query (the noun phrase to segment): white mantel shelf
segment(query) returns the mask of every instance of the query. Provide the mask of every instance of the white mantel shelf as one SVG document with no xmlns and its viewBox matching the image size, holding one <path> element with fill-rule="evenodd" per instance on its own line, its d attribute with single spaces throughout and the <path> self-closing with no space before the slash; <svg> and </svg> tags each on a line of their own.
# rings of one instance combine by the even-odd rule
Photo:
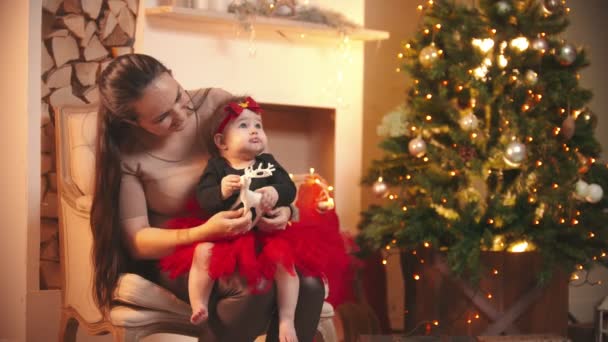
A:
<svg viewBox="0 0 608 342">
<path fill-rule="evenodd" d="M 253 23 L 257 36 L 271 36 L 269 35 L 279 36 L 292 42 L 300 42 L 334 40 L 343 38 L 339 31 L 329 26 L 301 21 L 269 17 L 257 16 Z M 228 13 L 174 6 L 159 6 L 146 8 L 146 16 L 149 18 L 162 18 L 171 19 L 182 22 L 186 21 L 190 21 L 212 27 L 221 31 L 229 31 L 242 23 L 232 13 Z M 363 41 L 374 41 L 385 40 L 389 38 L 389 32 L 376 30 L 364 29 L 362 28 L 353 30 L 347 34 L 348 39 Z"/>
</svg>

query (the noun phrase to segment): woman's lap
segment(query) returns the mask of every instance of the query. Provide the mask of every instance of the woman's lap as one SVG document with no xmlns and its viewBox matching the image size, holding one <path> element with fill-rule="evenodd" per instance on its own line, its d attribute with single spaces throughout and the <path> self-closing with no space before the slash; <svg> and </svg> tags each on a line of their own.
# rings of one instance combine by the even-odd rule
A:
<svg viewBox="0 0 608 342">
<path fill-rule="evenodd" d="M 211 295 L 209 308 L 210 316 L 207 326 L 210 328 L 201 330 L 201 339 L 205 341 L 252 341 L 257 336 L 264 333 L 270 323 L 268 334 L 268 341 L 276 340 L 278 328 L 276 321 L 276 289 L 274 285 L 268 292 L 261 294 L 253 294 L 248 291 L 245 281 L 241 277 L 236 276 L 226 279 L 217 280 Z M 308 277 L 300 277 L 300 292 L 297 305 L 295 322 L 300 342 L 311 341 L 316 331 L 324 298 L 324 286 L 320 279 Z M 166 273 L 161 273 L 159 284 L 168 289 L 181 299 L 188 303 L 187 284 L 187 275 L 171 280 Z"/>
</svg>

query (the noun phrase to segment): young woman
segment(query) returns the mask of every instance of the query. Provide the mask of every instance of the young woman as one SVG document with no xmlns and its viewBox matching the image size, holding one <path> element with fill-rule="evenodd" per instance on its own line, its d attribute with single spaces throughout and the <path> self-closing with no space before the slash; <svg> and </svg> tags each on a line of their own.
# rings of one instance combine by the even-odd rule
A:
<svg viewBox="0 0 608 342">
<path fill-rule="evenodd" d="M 165 229 L 167 220 L 184 214 L 186 201 L 194 195 L 196 186 L 209 157 L 201 133 L 213 108 L 232 95 L 220 89 L 203 89 L 189 93 L 179 85 L 165 66 L 152 57 L 140 54 L 118 56 L 102 73 L 99 79 L 100 100 L 95 191 L 91 216 L 94 244 L 93 256 L 95 265 L 95 298 L 101 308 L 109 308 L 112 294 L 119 276 L 122 272 L 137 272 L 173 291 L 180 298 L 187 300 L 187 274 L 174 280 L 155 268 L 157 260 L 172 253 L 176 247 L 199 241 L 209 241 L 243 233 L 251 224 L 251 215 L 240 210 L 219 212 L 201 225 L 186 229 Z M 275 289 L 260 295 L 251 293 L 240 277 L 235 276 L 217 281 L 211 293 L 208 323 L 201 329 L 201 339 L 205 341 L 252 341 L 268 327 L 268 341 L 278 340 L 278 324 L 276 314 Z M 301 342 L 311 341 L 316 331 L 324 296 L 323 283 L 317 278 L 301 277 L 294 324 Z M 262 217 L 257 225 L 267 230 L 283 228 L 289 217 L 290 209 L 282 206 L 271 213 L 272 218 Z"/>
</svg>

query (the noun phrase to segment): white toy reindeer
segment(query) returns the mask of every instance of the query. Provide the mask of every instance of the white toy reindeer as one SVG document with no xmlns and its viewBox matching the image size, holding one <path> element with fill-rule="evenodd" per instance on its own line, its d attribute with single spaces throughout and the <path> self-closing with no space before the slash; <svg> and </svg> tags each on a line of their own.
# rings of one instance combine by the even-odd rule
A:
<svg viewBox="0 0 608 342">
<path fill-rule="evenodd" d="M 245 209 L 244 214 L 252 208 L 256 208 L 256 217 L 249 228 L 250 229 L 255 226 L 262 215 L 260 209 L 260 205 L 262 194 L 250 190 L 249 188 L 251 184 L 251 179 L 256 178 L 263 178 L 271 176 L 276 169 L 270 162 L 266 168 L 262 168 L 262 163 L 254 170 L 251 165 L 244 170 L 244 175 L 240 177 L 240 196 L 232 207 L 234 209 L 241 203 L 243 203 Z"/>
</svg>

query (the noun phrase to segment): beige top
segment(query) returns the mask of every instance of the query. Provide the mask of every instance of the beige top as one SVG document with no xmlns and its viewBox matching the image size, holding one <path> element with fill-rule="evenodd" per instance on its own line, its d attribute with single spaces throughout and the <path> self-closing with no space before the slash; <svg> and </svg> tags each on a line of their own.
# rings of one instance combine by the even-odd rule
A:
<svg viewBox="0 0 608 342">
<path fill-rule="evenodd" d="M 159 227 L 164 227 L 167 219 L 178 216 L 184 213 L 185 203 L 193 194 L 209 158 L 208 152 L 202 138 L 202 129 L 217 104 L 232 95 L 221 89 L 214 88 L 208 91 L 204 89 L 188 92 L 192 96 L 194 108 L 198 108 L 190 125 L 180 133 L 177 153 L 173 157 L 145 149 L 140 145 L 121 151 L 122 173 L 119 203 L 120 215 L 123 224 L 127 224 L 126 220 L 137 218 L 146 217 L 148 226 Z"/>
</svg>

